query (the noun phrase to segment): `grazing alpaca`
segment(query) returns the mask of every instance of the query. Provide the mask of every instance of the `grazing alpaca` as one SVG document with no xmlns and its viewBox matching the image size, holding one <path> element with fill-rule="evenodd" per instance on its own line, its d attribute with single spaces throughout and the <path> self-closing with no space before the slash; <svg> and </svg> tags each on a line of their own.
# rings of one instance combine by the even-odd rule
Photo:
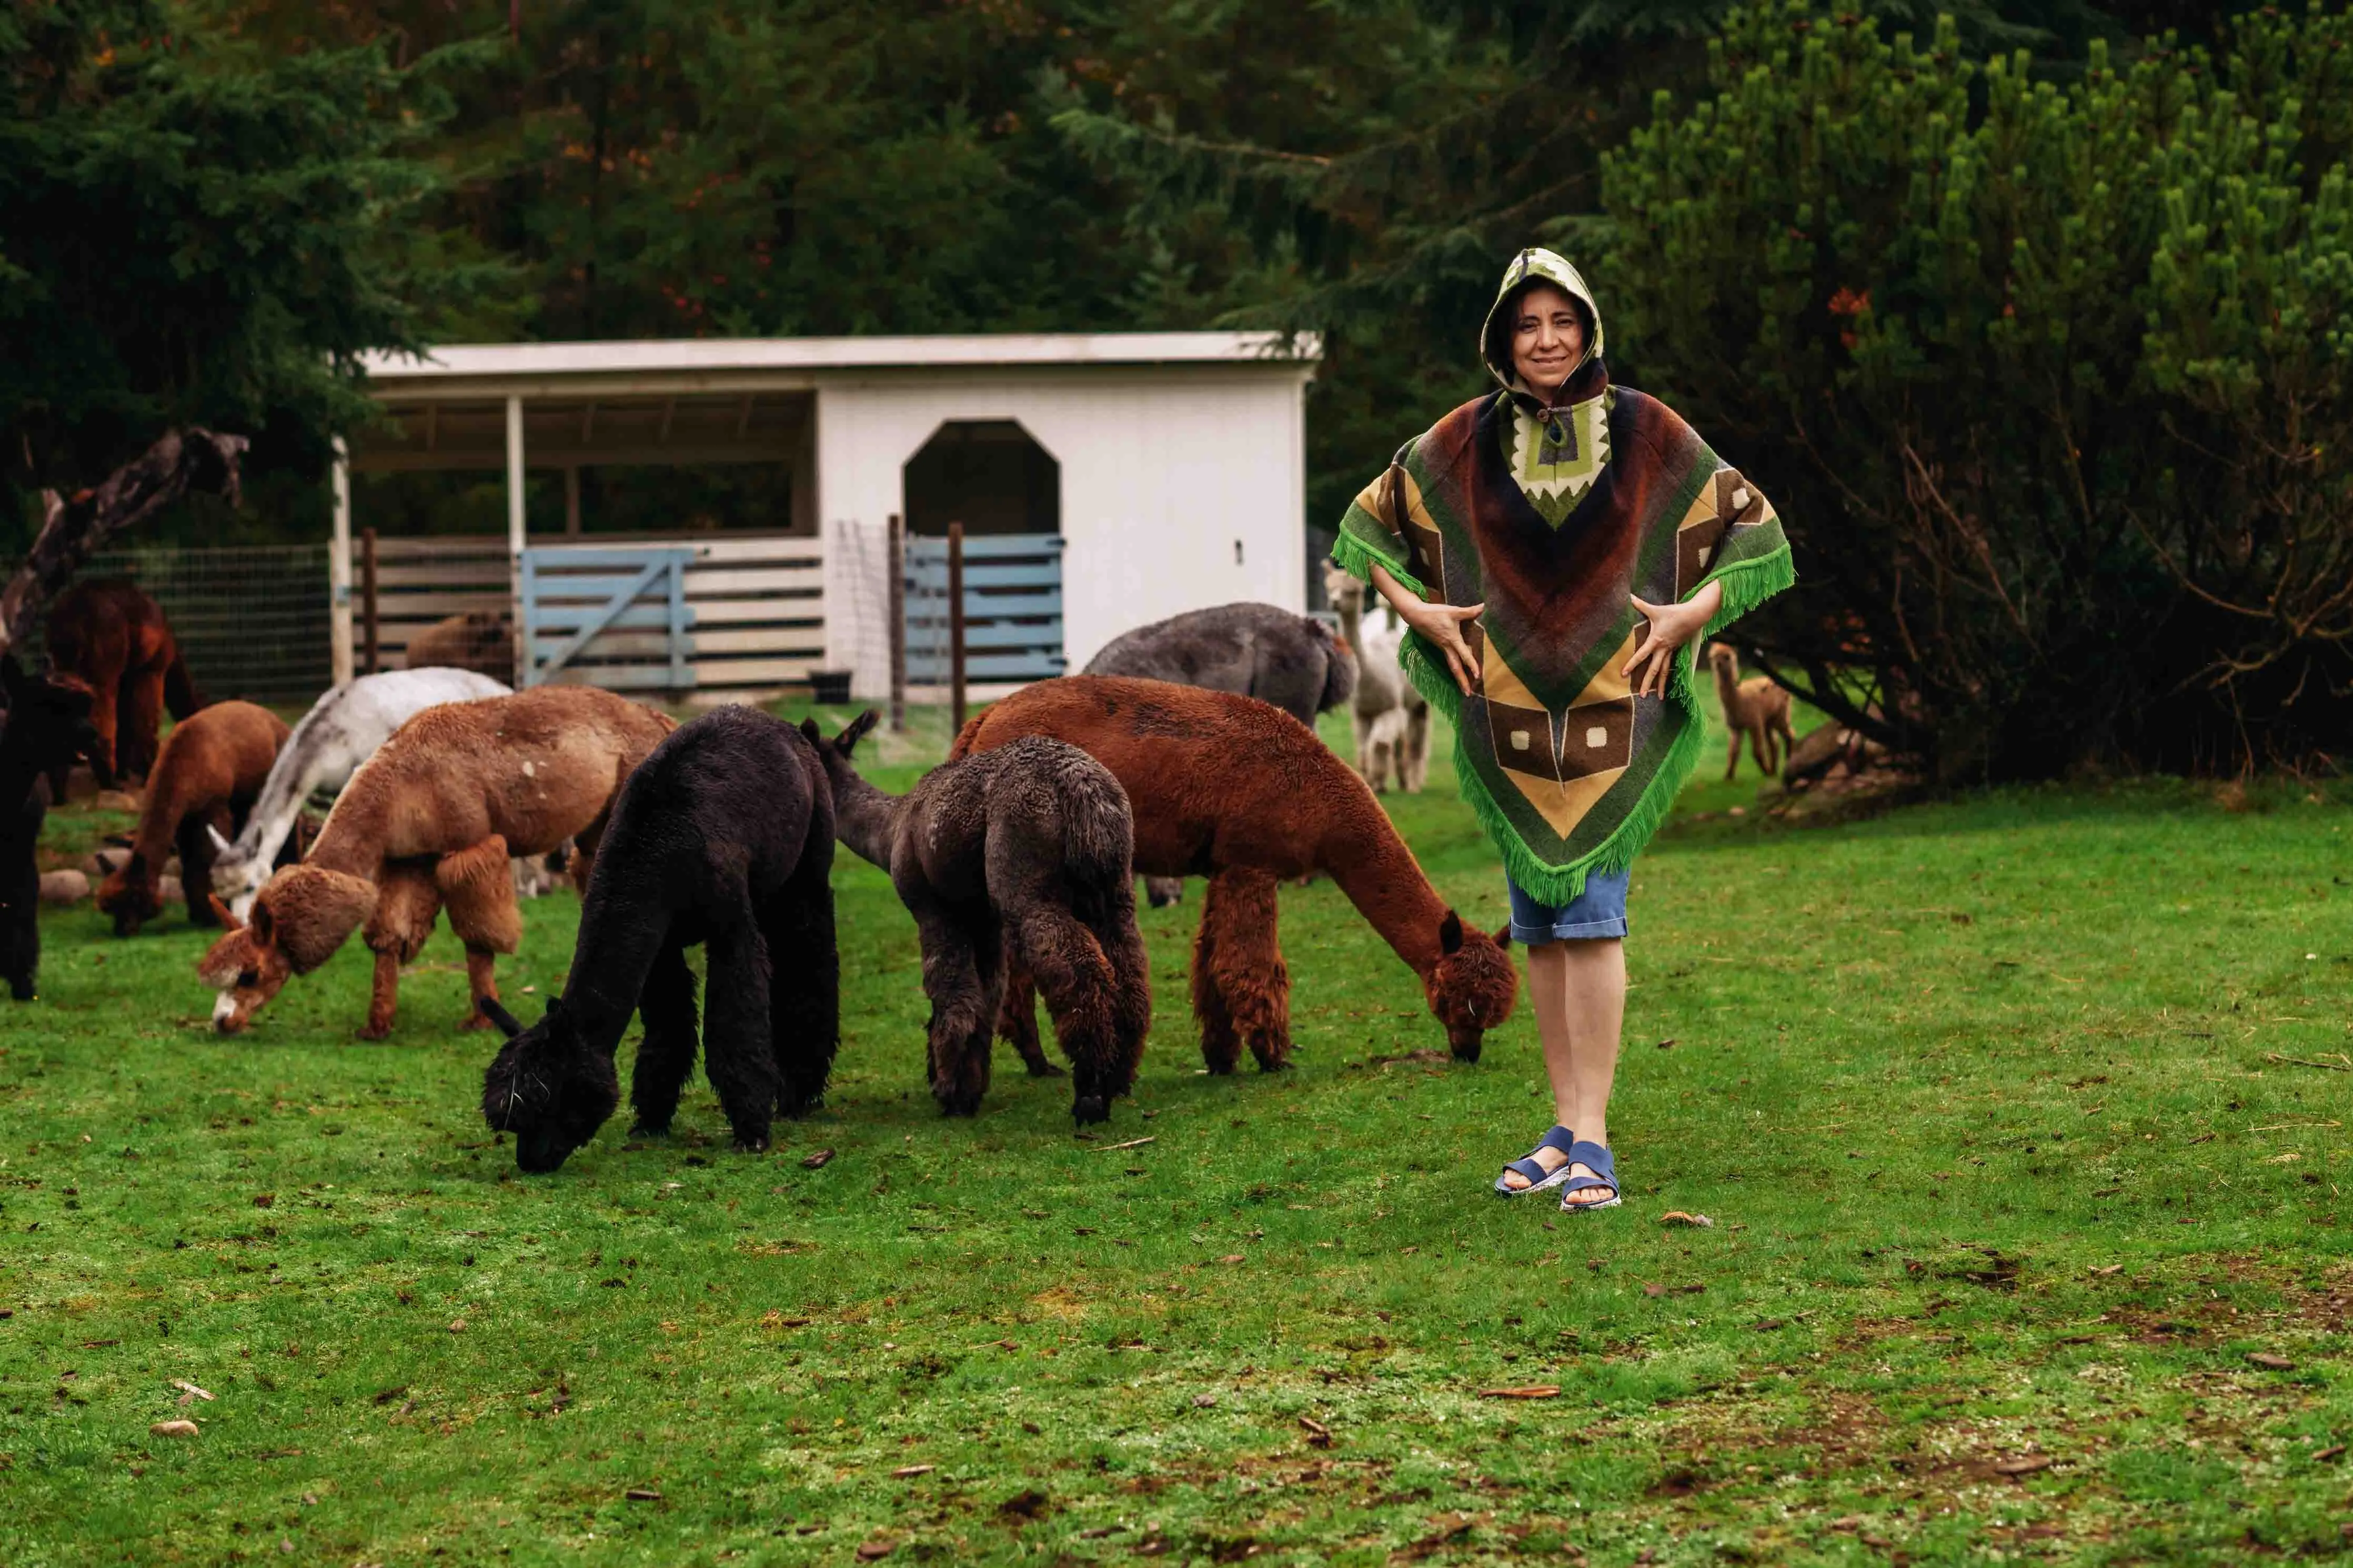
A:
<svg viewBox="0 0 2353 1568">
<path fill-rule="evenodd" d="M 1134 917 L 1129 807 L 1117 779 L 1081 751 L 1055 741 L 1032 739 L 935 768 L 902 797 L 889 796 L 857 774 L 851 751 L 877 717 L 870 709 L 831 742 L 820 741 L 813 721 L 804 722 L 831 779 L 838 835 L 855 853 L 887 871 L 922 934 L 924 990 L 932 1004 L 928 1053 L 934 1095 L 948 1115 L 975 1115 L 988 1081 L 991 1047 L 1008 963 L 1035 977 L 1073 1068 L 1073 1117 L 1082 1123 L 1107 1121 L 1111 1100 L 1130 1091 L 1150 1021 L 1149 971 Z"/>
<path fill-rule="evenodd" d="M 568 838 L 578 839 L 582 875 L 622 781 L 676 725 L 664 715 L 599 689 L 565 686 L 428 709 L 409 721 L 353 776 L 304 863 L 280 871 L 262 888 L 243 924 L 215 901 L 229 930 L 199 962 L 198 973 L 219 991 L 213 1016 L 216 1030 L 234 1034 L 295 974 L 315 971 L 364 922 L 364 941 L 375 955 L 374 992 L 363 1038 L 382 1039 L 393 1026 L 400 967 L 416 957 L 446 903 L 452 929 L 465 943 L 472 997 L 465 1027 L 485 1026 L 479 1001 L 495 998 L 494 954 L 513 952 L 522 932 L 508 858 L 545 854 Z"/>
<path fill-rule="evenodd" d="M 421 672 L 429 668 L 453 668 L 475 672 L 504 682 L 515 674 L 515 654 L 512 629 L 505 615 L 495 611 L 470 611 L 449 616 L 420 631 L 406 646 L 403 661 L 407 671 Z"/>
<path fill-rule="evenodd" d="M 1313 617 L 1263 604 L 1240 603 L 1185 613 L 1128 631 L 1108 644 L 1090 660 L 1082 673 L 1148 679 L 1258 698 L 1285 710 L 1313 730 L 1318 714 L 1350 700 L 1356 689 L 1357 661 L 1349 645 Z M 1154 908 L 1168 907 L 1182 900 L 1182 878 L 1146 878 L 1147 898 Z"/>
<path fill-rule="evenodd" d="M 181 882 L 191 924 L 202 927 L 216 925 L 207 896 L 217 817 L 241 826 L 289 734 L 288 725 L 268 710 L 248 702 L 233 701 L 211 705 L 176 725 L 166 741 L 148 783 L 145 801 L 129 859 L 105 879 L 95 896 L 98 909 L 112 917 L 116 936 L 128 937 L 162 912 L 160 884 L 165 861 L 175 847 L 181 859 Z"/>
<path fill-rule="evenodd" d="M 1037 682 L 987 710 L 958 734 L 951 757 L 984 752 L 1029 735 L 1049 735 L 1076 745 L 1105 765 L 1127 790 L 1135 823 L 1135 866 L 1147 874 L 1208 875 L 1211 879 L 1193 959 L 1193 994 L 1205 1061 L 1213 1073 L 1232 1071 L 1245 1045 L 1264 1069 L 1281 1068 L 1288 1057 L 1288 975 L 1276 941 L 1276 879 L 1325 872 L 1422 981 L 1429 1008 L 1443 1023 L 1455 1058 L 1476 1061 L 1484 1034 L 1512 1014 L 1519 979 L 1504 943 L 1465 925 L 1433 890 L 1365 783 L 1295 719 L 1251 700 L 1155 683 L 1082 676 Z M 1017 976 L 1005 1008 L 1006 1028 L 1018 1041 L 1029 1005 Z"/>
<path fill-rule="evenodd" d="M 484 675 L 455 668 L 420 668 L 361 678 L 328 690 L 304 716 L 281 751 L 234 844 L 213 833 L 211 886 L 241 919 L 249 911 L 252 900 L 274 866 L 305 804 L 314 796 L 339 793 L 358 767 L 407 720 L 429 706 L 510 694 L 507 687 Z M 199 878 L 184 877 L 193 900 L 205 885 Z"/>
<path fill-rule="evenodd" d="M 1326 569 L 1326 588 L 1340 619 L 1344 637 L 1355 652 L 1360 670 L 1352 710 L 1358 772 L 1377 794 L 1386 790 L 1391 779 L 1406 793 L 1419 793 L 1426 784 L 1430 719 L 1427 700 L 1404 677 L 1399 660 L 1404 629 L 1390 616 L 1376 626 L 1366 626 L 1366 590 L 1362 583 L 1335 567 Z"/>
<path fill-rule="evenodd" d="M 27 676 L 12 655 L 0 651 L 0 689 L 6 700 L 5 723 L 0 727 L 0 973 L 16 1002 L 34 1000 L 40 949 L 37 919 L 40 880 L 35 854 L 50 800 L 49 776 L 96 748 L 97 737 L 90 721 L 92 699 L 85 688 Z"/>
<path fill-rule="evenodd" d="M 835 831 L 831 793 L 814 746 L 789 724 L 752 709 L 730 705 L 693 720 L 658 745 L 620 790 L 585 899 L 578 939 L 563 994 L 528 1030 L 488 999 L 480 1005 L 510 1037 L 486 1072 L 481 1111 L 491 1129 L 515 1133 L 517 1164 L 527 1173 L 554 1172 L 605 1122 L 619 1101 L 615 1053 L 633 1011 L 645 1026 L 631 1081 L 637 1134 L 667 1132 L 696 1055 L 696 1003 L 685 948 L 702 942 L 708 952 L 703 1059 L 741 1150 L 766 1149 L 774 1110 L 798 1116 L 821 1100 L 838 1044 L 838 962 L 830 879 Z"/>
<path fill-rule="evenodd" d="M 1757 770 L 1769 778 L 1779 770 L 1785 749 L 1795 745 L 1789 693 L 1764 676 L 1739 680 L 1737 655 L 1730 646 L 1720 642 L 1709 645 L 1707 656 L 1730 736 L 1725 780 L 1735 778 L 1743 737 L 1747 738 Z"/>
<path fill-rule="evenodd" d="M 47 652 L 57 673 L 82 681 L 93 695 L 90 719 L 99 741 L 90 757 L 94 775 L 103 789 L 147 773 L 155 763 L 162 716 L 167 709 L 174 720 L 185 719 L 203 706 L 164 614 L 154 600 L 127 581 L 105 580 L 74 584 L 53 605 L 47 623 Z M 51 781 L 58 799 L 64 798 L 62 775 Z"/>
</svg>

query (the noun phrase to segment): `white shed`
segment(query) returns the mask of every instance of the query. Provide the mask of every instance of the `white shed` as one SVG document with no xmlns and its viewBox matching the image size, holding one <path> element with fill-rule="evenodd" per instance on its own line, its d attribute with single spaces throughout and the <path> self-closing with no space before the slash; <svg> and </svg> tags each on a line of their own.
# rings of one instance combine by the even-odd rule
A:
<svg viewBox="0 0 2353 1568">
<path fill-rule="evenodd" d="M 976 611 L 972 677 L 983 688 L 1080 666 L 1121 630 L 1187 609 L 1244 599 L 1305 606 L 1303 396 L 1319 355 L 1316 341 L 1261 333 L 1185 332 L 537 343 L 441 347 L 424 361 L 382 356 L 367 363 L 370 389 L 390 416 L 336 469 L 336 675 L 355 669 L 353 514 L 351 473 L 470 469 L 505 474 L 506 536 L 378 537 L 374 574 L 380 664 L 393 666 L 410 635 L 458 609 L 506 609 L 527 632 L 516 658 L 521 677 L 676 689 L 712 700 L 771 693 L 823 668 L 848 670 L 860 699 L 885 696 L 891 673 L 890 520 L 902 517 L 912 551 L 959 521 L 968 541 L 967 601 Z M 720 531 L 604 533 L 582 516 L 580 470 L 604 465 L 711 465 L 775 463 L 789 470 L 787 516 L 732 520 Z M 526 471 L 561 471 L 566 500 L 564 531 L 526 530 Z M 1003 594 L 993 632 L 984 600 Z M 910 640 L 924 636 L 912 605 Z"/>
</svg>

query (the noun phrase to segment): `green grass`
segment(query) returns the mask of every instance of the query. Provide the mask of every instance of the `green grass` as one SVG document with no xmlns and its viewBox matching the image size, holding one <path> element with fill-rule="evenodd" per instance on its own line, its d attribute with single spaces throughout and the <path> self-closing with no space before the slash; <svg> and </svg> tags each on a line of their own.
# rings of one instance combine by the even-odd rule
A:
<svg viewBox="0 0 2353 1568">
<path fill-rule="evenodd" d="M 2340 1552 L 2349 1500 L 2345 1129 L 2349 1074 L 2306 1065 L 2353 1048 L 2353 809 L 2280 785 L 2227 810 L 2210 791 L 2161 783 L 2005 793 L 1803 830 L 1765 819 L 1747 778 L 1699 784 L 1635 875 L 1629 1042 L 1613 1120 L 1628 1204 L 1582 1217 L 1491 1198 L 1487 1184 L 1549 1121 L 1525 1011 L 1468 1068 L 1447 1064 L 1416 984 L 1327 883 L 1282 893 L 1299 1067 L 1282 1078 L 1200 1076 L 1181 979 L 1197 901 L 1145 916 L 1159 1016 L 1137 1094 L 1093 1140 L 1072 1136 L 1066 1082 L 1029 1082 L 1008 1054 L 979 1119 L 944 1123 L 923 1092 L 915 936 L 879 873 L 840 867 L 846 1037 L 828 1106 L 760 1159 L 734 1154 L 708 1089 L 691 1091 L 675 1139 L 637 1144 L 617 1122 L 554 1179 L 521 1179 L 474 1110 L 489 1042 L 459 1033 L 463 970 L 446 934 L 408 977 L 393 1040 L 356 1045 L 368 968 L 356 945 L 283 994 L 248 1037 L 216 1040 L 190 964 L 204 942 L 174 917 L 121 943 L 86 908 L 49 920 L 43 1001 L 4 1015 L 0 1101 L 0 1561 L 21 1566 L 93 1563 L 849 1563 L 860 1545 L 905 1560 L 1708 1563 L 2215 1562 Z M 1505 911 L 1493 858 L 1440 765 L 1426 796 L 1389 803 L 1428 870 L 1464 913 L 1492 927 Z M 527 1016 L 564 974 L 577 905 L 564 895 L 528 907 L 526 946 L 501 979 Z M 186 1415 L 200 1437 L 151 1438 L 149 1423 Z M 1714 1216 L 1707 1230 L 1662 1226 L 1674 1208 Z M 1542 1403 L 1481 1394 L 1557 1384 Z"/>
</svg>

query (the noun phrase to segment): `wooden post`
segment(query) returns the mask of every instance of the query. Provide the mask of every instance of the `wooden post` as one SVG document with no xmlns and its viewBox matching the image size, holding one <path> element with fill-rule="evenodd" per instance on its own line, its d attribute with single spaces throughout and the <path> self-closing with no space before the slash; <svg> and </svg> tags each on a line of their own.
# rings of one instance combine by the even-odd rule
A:
<svg viewBox="0 0 2353 1568">
<path fill-rule="evenodd" d="M 349 453 L 343 437 L 333 439 L 332 471 L 332 542 L 329 563 L 330 593 L 331 680 L 339 686 L 353 677 L 352 607 L 352 497 Z"/>
<path fill-rule="evenodd" d="M 362 530 L 362 621 L 364 653 L 364 673 L 373 675 L 380 671 L 377 531 L 371 526 Z"/>
<path fill-rule="evenodd" d="M 892 733 L 905 733 L 905 689 L 906 686 L 904 549 L 902 516 L 895 513 L 889 516 L 887 554 L 889 578 L 887 590 L 889 652 L 889 727 Z"/>
<path fill-rule="evenodd" d="M 965 627 L 963 562 L 963 529 L 960 521 L 950 521 L 948 529 L 948 584 L 952 706 L 952 733 L 960 733 L 966 718 L 965 664 Z"/>
<path fill-rule="evenodd" d="M 530 683 L 528 678 L 533 666 L 532 630 L 526 623 L 524 584 L 524 552 L 527 545 L 524 420 L 521 395 L 511 395 L 506 399 L 505 446 L 511 620 L 515 658 L 512 684 L 519 689 Z"/>
</svg>

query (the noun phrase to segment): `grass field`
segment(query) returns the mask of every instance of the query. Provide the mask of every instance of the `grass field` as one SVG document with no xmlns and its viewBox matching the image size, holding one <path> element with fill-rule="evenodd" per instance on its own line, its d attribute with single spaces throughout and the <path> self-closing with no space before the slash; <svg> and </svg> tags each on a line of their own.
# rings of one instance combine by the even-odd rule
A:
<svg viewBox="0 0 2353 1568">
<path fill-rule="evenodd" d="M 2239 796 L 2158 783 L 2006 793 L 1805 829 L 1765 820 L 1747 784 L 1699 783 L 1635 875 L 1629 1046 L 1612 1118 L 1628 1204 L 1597 1215 L 1494 1200 L 1487 1184 L 1549 1121 L 1525 1010 L 1470 1068 L 1450 1065 L 1414 982 L 1327 883 L 1282 894 L 1299 1066 L 1282 1077 L 1200 1075 L 1181 980 L 1197 903 L 1145 915 L 1159 1016 L 1138 1091 L 1093 1138 L 1073 1137 L 1065 1082 L 1029 1082 L 1008 1053 L 979 1119 L 943 1123 L 923 1089 L 915 934 L 881 876 L 846 856 L 839 873 L 847 1034 L 828 1105 L 758 1159 L 733 1153 L 707 1088 L 691 1091 L 674 1139 L 632 1142 L 618 1121 L 553 1179 L 521 1179 L 474 1110 L 490 1041 L 460 1033 L 463 965 L 445 934 L 407 980 L 394 1038 L 356 1045 L 368 966 L 356 945 L 284 994 L 247 1037 L 215 1039 L 190 963 L 205 944 L 175 917 L 121 942 L 85 908 L 48 921 L 42 1002 L 0 1016 L 0 1562 L 379 1564 L 985 1562 L 2165 1563 L 2338 1556 L 2353 1534 L 2347 1115 L 2353 986 L 2353 809 L 2282 784 Z M 1440 764 L 1425 796 L 1389 803 L 1426 868 L 1466 916 L 1493 926 L 1505 910 L 1494 860 Z M 564 895 L 528 907 L 526 947 L 501 977 L 526 1017 L 564 975 L 577 904 Z M 202 1436 L 153 1438 L 149 1424 L 181 1416 Z"/>
</svg>

